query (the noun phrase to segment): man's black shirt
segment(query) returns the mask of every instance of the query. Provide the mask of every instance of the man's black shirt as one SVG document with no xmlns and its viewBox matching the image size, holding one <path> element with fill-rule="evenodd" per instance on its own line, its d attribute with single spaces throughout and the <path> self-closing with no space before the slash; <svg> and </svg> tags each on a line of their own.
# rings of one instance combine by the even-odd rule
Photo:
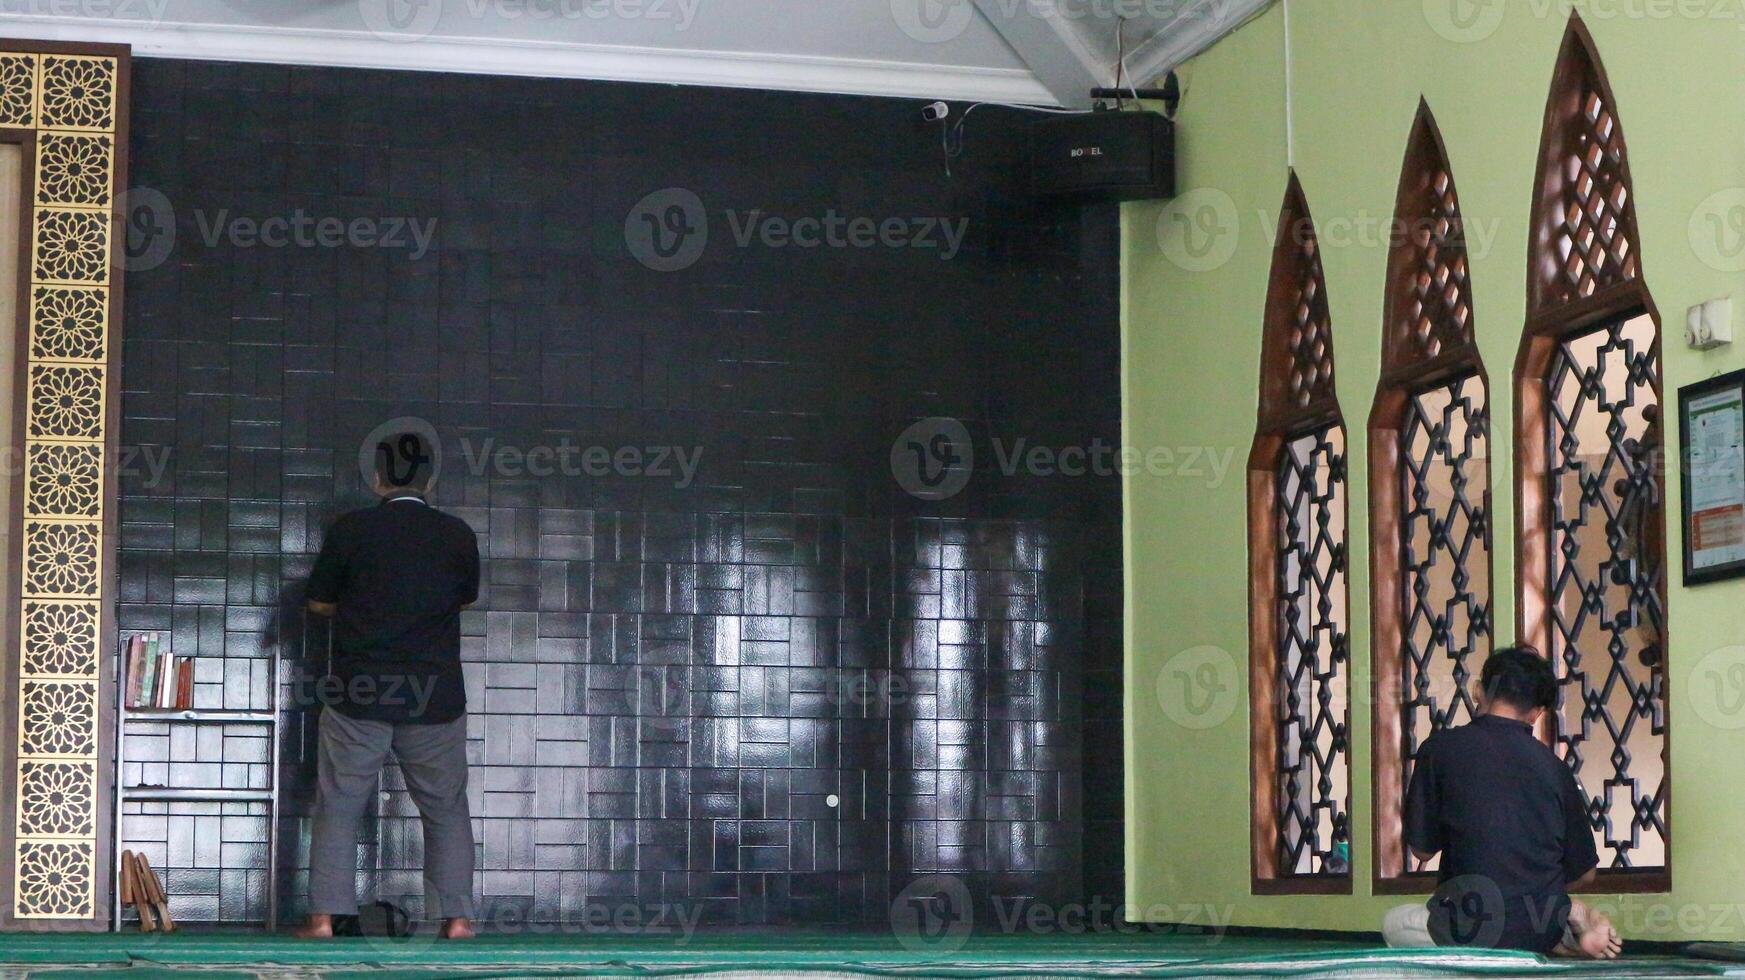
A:
<svg viewBox="0 0 1745 980">
<path fill-rule="evenodd" d="M 480 577 L 477 538 L 465 521 L 432 508 L 416 495 L 399 495 L 341 517 L 329 532 L 307 585 L 308 600 L 338 604 L 334 633 L 333 683 L 322 700 L 351 717 L 370 720 L 438 724 L 454 720 L 465 712 L 466 704 L 460 657 L 460 610 L 477 599 Z"/>
<path fill-rule="evenodd" d="M 1598 859 L 1584 795 L 1569 767 L 1521 721 L 1485 714 L 1468 724 L 1436 733 L 1422 745 L 1405 800 L 1405 843 L 1421 853 L 1441 852 L 1438 881 L 1458 886 L 1456 879 L 1489 880 L 1500 894 L 1505 922 L 1493 946 L 1549 952 L 1561 937 L 1569 906 L 1567 885 L 1597 866 Z"/>
</svg>

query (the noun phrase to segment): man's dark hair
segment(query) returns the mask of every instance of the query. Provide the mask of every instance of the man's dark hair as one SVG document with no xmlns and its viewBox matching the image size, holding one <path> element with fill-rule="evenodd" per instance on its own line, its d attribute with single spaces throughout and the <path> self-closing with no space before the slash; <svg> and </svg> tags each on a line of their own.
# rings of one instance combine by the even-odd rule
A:
<svg viewBox="0 0 1745 980">
<path fill-rule="evenodd" d="M 1530 710 L 1539 708 L 1550 709 L 1556 704 L 1557 682 L 1551 663 L 1529 646 L 1511 646 L 1494 651 L 1482 666 L 1481 685 L 1488 700 L 1505 702 L 1519 709 Z"/>
<path fill-rule="evenodd" d="M 428 490 L 435 474 L 435 454 L 429 440 L 422 434 L 415 432 L 402 432 L 385 437 L 375 446 L 375 472 L 382 485 L 393 490 L 409 490 L 422 493 Z"/>
</svg>

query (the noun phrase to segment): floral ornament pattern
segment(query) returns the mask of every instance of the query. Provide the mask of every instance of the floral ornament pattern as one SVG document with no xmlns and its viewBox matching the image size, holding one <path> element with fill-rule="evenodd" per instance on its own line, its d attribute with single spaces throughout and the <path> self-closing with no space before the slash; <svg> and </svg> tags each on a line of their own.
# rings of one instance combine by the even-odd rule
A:
<svg viewBox="0 0 1745 980">
<path fill-rule="evenodd" d="M 96 677 L 98 668 L 98 607 L 95 603 L 27 600 L 24 604 L 23 647 L 22 672 L 27 675 L 70 675 Z"/>
<path fill-rule="evenodd" d="M 36 84 L 36 56 L 28 54 L 0 54 L 0 125 L 20 127 L 30 127 L 35 125 Z"/>
<path fill-rule="evenodd" d="M 26 521 L 24 592 L 29 595 L 95 597 L 99 594 L 99 566 L 98 527 L 93 524 Z"/>
<path fill-rule="evenodd" d="M 107 277 L 109 263 L 110 214 L 106 211 L 79 211 L 42 209 L 37 211 L 34 274 L 38 281 L 101 282 Z"/>
<path fill-rule="evenodd" d="M 101 450 L 98 444 L 67 444 L 33 443 L 28 448 L 26 507 L 29 516 L 63 516 L 98 517 L 101 510 Z"/>
<path fill-rule="evenodd" d="M 96 684 L 92 681 L 25 681 L 22 685 L 21 709 L 22 727 L 19 754 L 47 756 L 93 756 L 96 751 L 95 720 Z"/>
<path fill-rule="evenodd" d="M 38 365 L 31 369 L 29 433 L 34 438 L 96 439 L 102 435 L 104 394 L 103 388 L 104 374 L 101 367 Z"/>
<path fill-rule="evenodd" d="M 39 286 L 33 291 L 31 357 L 40 360 L 103 360 L 106 350 L 105 340 L 107 323 L 108 291 L 101 287 L 59 287 Z"/>
<path fill-rule="evenodd" d="M 115 349 L 108 334 L 118 246 L 115 236 L 121 146 L 114 133 L 125 123 L 125 54 L 118 49 L 79 54 L 63 44 L 52 50 L 0 50 L 0 125 L 34 131 L 26 269 L 29 277 L 29 328 L 24 349 L 24 500 L 22 533 L 12 538 L 24 596 L 14 642 L 19 648 L 6 689 L 16 707 L 17 754 L 13 771 L 13 916 L 19 919 L 93 919 L 102 879 L 98 872 L 97 816 L 108 802 L 98 776 L 98 709 L 107 587 L 103 582 L 108 451 L 108 359 Z"/>
<path fill-rule="evenodd" d="M 90 918 L 94 913 L 94 845 L 90 840 L 78 841 L 20 841 L 17 852 L 15 909 L 18 917 L 69 918 Z"/>
<path fill-rule="evenodd" d="M 19 812 L 17 832 L 19 836 L 77 837 L 94 834 L 94 765 L 88 762 L 47 762 L 27 761 L 20 764 Z"/>
<path fill-rule="evenodd" d="M 113 150 L 111 138 L 105 135 L 93 135 L 44 133 L 39 142 L 37 181 L 37 203 L 106 207 L 110 203 L 111 169 Z"/>
<path fill-rule="evenodd" d="M 44 55 L 42 59 L 41 98 L 41 128 L 106 130 L 115 128 L 116 62 L 108 58 Z"/>
</svg>

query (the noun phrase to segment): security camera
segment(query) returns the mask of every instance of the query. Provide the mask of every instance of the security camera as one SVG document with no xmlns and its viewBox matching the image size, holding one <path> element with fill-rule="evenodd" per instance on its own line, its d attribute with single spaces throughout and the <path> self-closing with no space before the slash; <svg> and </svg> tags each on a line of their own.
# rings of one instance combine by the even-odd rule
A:
<svg viewBox="0 0 1745 980">
<path fill-rule="evenodd" d="M 928 122 L 944 121 L 949 115 L 951 109 L 945 101 L 935 101 L 923 107 L 922 111 L 923 119 Z"/>
</svg>

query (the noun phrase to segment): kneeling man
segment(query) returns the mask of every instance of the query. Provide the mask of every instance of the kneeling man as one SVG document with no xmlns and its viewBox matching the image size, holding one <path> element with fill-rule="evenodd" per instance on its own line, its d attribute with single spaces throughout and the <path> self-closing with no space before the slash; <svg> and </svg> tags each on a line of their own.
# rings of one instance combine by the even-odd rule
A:
<svg viewBox="0 0 1745 980">
<path fill-rule="evenodd" d="M 308 609 L 334 618 L 332 675 L 323 683 L 319 723 L 318 786 L 310 855 L 310 916 L 298 935 L 308 938 L 332 936 L 332 916 L 357 914 L 357 828 L 390 751 L 396 757 L 422 821 L 427 915 L 443 918 L 443 938 L 471 937 L 474 848 L 467 791 L 466 704 L 460 656 L 459 612 L 477 599 L 481 573 L 476 535 L 464 521 L 435 509 L 424 499 L 432 480 L 433 450 L 420 435 L 402 434 L 378 447 L 375 490 L 382 499 L 376 506 L 343 515 L 328 534 L 307 586 Z"/>
<path fill-rule="evenodd" d="M 1550 663 L 1528 647 L 1511 647 L 1495 651 L 1482 668 L 1477 717 L 1468 724 L 1436 733 L 1422 745 L 1405 800 L 1405 843 L 1421 860 L 1440 854 L 1437 892 L 1426 906 L 1400 906 L 1388 913 L 1383 931 L 1389 946 L 1471 945 L 1594 958 L 1614 958 L 1623 943 L 1606 917 L 1568 895 L 1569 887 L 1592 881 L 1598 860 L 1584 795 L 1569 767 L 1534 733 L 1534 724 L 1555 704 L 1557 683 Z"/>
</svg>

